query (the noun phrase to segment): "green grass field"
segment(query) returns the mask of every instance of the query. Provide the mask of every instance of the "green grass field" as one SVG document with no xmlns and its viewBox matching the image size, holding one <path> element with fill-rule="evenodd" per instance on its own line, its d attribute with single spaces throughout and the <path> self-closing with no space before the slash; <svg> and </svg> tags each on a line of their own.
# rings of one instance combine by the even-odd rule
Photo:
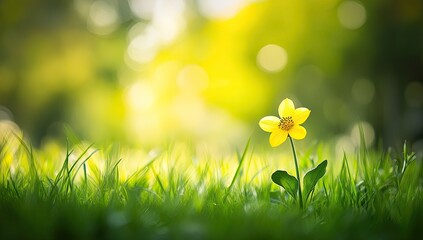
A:
<svg viewBox="0 0 423 240">
<path fill-rule="evenodd" d="M 154 150 L 126 149 L 115 144 L 104 147 L 85 143 L 72 138 L 63 145 L 54 140 L 37 150 L 19 137 L 11 136 L 0 144 L 0 239 L 235 239 L 415 239 L 423 233 L 423 188 L 422 160 L 410 151 L 406 143 L 401 151 L 383 151 L 376 148 L 359 147 L 355 153 L 339 156 L 333 152 L 334 144 L 324 143 L 307 146 L 299 145 L 298 152 L 301 175 L 326 158 L 328 162 L 327 173 L 317 185 L 303 209 L 281 188 L 271 181 L 270 174 L 277 169 L 286 169 L 293 174 L 293 164 L 289 148 L 270 149 L 253 141 L 240 149 L 229 147 L 225 150 L 214 149 L 210 146 L 190 143 L 171 143 Z"/>
</svg>

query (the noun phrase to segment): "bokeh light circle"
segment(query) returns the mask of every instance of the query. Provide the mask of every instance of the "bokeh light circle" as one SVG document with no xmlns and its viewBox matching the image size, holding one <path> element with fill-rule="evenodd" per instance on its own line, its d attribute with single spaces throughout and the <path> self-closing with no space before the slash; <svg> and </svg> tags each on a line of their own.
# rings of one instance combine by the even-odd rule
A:
<svg viewBox="0 0 423 240">
<path fill-rule="evenodd" d="M 274 44 L 268 44 L 260 49 L 257 56 L 257 65 L 265 71 L 273 73 L 281 71 L 286 65 L 288 60 L 288 55 L 285 49 L 278 45 Z"/>
<path fill-rule="evenodd" d="M 337 13 L 339 21 L 343 27 L 353 30 L 362 27 L 366 21 L 367 16 L 366 11 L 366 10 L 362 4 L 356 1 L 344 1 L 339 5 Z"/>
<path fill-rule="evenodd" d="M 375 92 L 375 88 L 374 84 L 370 81 L 366 79 L 357 79 L 353 84 L 351 89 L 353 98 L 357 103 L 365 105 L 371 103 L 374 97 Z"/>
</svg>

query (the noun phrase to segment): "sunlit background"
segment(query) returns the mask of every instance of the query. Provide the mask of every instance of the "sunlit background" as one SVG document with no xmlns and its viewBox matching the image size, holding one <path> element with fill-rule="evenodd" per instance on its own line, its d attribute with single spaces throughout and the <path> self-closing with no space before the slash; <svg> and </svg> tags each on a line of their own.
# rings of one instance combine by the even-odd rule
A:
<svg viewBox="0 0 423 240">
<path fill-rule="evenodd" d="M 414 143 L 417 148 L 423 149 L 423 2 L 419 0 L 396 1 L 392 0 L 377 1 L 303 0 L 296 1 L 278 0 L 80 0 L 68 1 L 46 0 L 2 0 L 0 6 L 0 135 L 4 135 L 10 129 L 22 129 L 37 146 L 46 139 L 64 137 L 59 134 L 65 123 L 87 141 L 116 141 L 135 146 L 152 146 L 174 139 L 205 142 L 244 143 L 252 135 L 266 143 L 268 135 L 258 129 L 258 120 L 265 115 L 276 115 L 279 102 L 286 97 L 293 99 L 296 105 L 308 107 L 313 112 L 305 125 L 308 130 L 307 141 L 335 140 L 337 148 L 347 150 L 358 146 L 359 126 L 363 128 L 368 145 L 382 142 L 386 146 L 396 146 L 406 139 Z"/>
</svg>

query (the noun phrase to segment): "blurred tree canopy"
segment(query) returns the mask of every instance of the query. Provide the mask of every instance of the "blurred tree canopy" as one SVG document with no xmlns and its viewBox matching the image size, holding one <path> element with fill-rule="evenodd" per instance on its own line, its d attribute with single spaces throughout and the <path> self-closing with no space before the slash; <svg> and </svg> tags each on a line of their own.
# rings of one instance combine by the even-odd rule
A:
<svg viewBox="0 0 423 240">
<path fill-rule="evenodd" d="M 348 135 L 353 125 L 361 121 L 368 123 L 368 130 L 389 145 L 402 142 L 405 138 L 423 145 L 423 84 L 423 4 L 420 0 L 348 1 L 331 0 L 317 1 L 289 1 L 267 0 L 263 1 L 161 0 L 132 0 L 126 1 L 108 0 L 86 1 L 24 0 L 20 1 L 2 0 L 0 6 L 0 120 L 12 120 L 38 143 L 46 135 L 55 134 L 58 123 L 67 122 L 83 136 L 89 139 L 110 139 L 141 143 L 154 143 L 174 134 L 188 134 L 197 137 L 221 137 L 224 133 L 237 140 L 247 136 L 263 115 L 275 115 L 277 106 L 284 97 L 289 97 L 313 110 L 308 127 L 310 135 L 322 139 Z"/>
</svg>

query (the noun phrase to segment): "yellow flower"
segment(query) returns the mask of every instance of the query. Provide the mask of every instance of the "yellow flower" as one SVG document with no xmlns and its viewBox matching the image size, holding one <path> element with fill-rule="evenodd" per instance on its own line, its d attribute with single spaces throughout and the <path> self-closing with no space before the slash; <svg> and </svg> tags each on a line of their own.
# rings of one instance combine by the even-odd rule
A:
<svg viewBox="0 0 423 240">
<path fill-rule="evenodd" d="M 271 132 L 270 136 L 269 141 L 272 147 L 278 146 L 284 142 L 287 139 L 288 135 L 294 139 L 304 139 L 307 133 L 305 128 L 299 125 L 305 122 L 309 115 L 311 111 L 308 109 L 303 107 L 295 109 L 294 103 L 290 99 L 286 98 L 280 103 L 278 110 L 280 118 L 273 116 L 266 116 L 260 120 L 259 124 L 262 129 L 267 132 Z"/>
</svg>

